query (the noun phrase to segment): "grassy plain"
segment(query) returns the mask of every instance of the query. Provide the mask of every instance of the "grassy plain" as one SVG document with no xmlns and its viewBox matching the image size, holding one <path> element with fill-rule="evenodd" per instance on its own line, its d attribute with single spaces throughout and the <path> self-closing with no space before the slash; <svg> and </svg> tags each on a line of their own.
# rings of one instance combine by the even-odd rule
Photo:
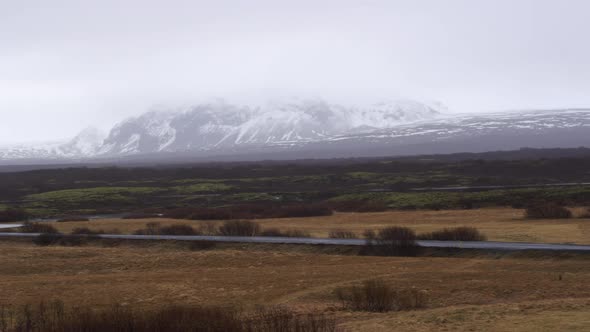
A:
<svg viewBox="0 0 590 332">
<path fill-rule="evenodd" d="M 403 226 L 412 228 L 418 233 L 424 233 L 448 227 L 468 226 L 475 227 L 487 236 L 488 240 L 497 241 L 564 243 L 590 244 L 590 219 L 577 219 L 534 220 L 524 219 L 523 210 L 507 208 L 485 208 L 469 210 L 420 211 L 394 211 L 371 213 L 337 213 L 331 216 L 302 218 L 261 219 L 256 221 L 264 228 L 277 228 L 284 231 L 289 230 L 304 230 L 316 237 L 327 237 L 331 230 L 343 230 L 355 232 L 360 236 L 365 229 L 378 229 L 390 226 Z M 145 227 L 148 222 L 160 222 L 163 226 L 174 224 L 187 224 L 197 228 L 206 223 L 220 224 L 221 222 L 190 221 L 157 218 L 153 219 L 128 220 L 122 219 L 108 219 L 85 222 L 71 222 L 54 224 L 61 232 L 68 233 L 79 227 L 87 227 L 94 230 L 107 230 L 117 229 L 123 233 L 132 233 L 137 230 Z M 582 208 L 573 210 L 577 215 L 582 212 Z"/>
<path fill-rule="evenodd" d="M 590 261 L 583 257 L 565 259 L 517 258 L 433 258 L 371 257 L 320 253 L 303 246 L 284 246 L 280 249 L 261 246 L 228 245 L 205 251 L 190 251 L 173 243 L 133 246 L 37 247 L 25 242 L 1 241 L 0 246 L 0 304 L 20 304 L 61 298 L 66 304 L 98 307 L 118 303 L 130 306 L 153 308 L 170 304 L 228 305 L 252 307 L 258 304 L 282 304 L 297 310 L 324 311 L 337 318 L 346 331 L 557 331 L 587 331 L 590 326 L 590 288 L 586 286 L 590 275 Z M 414 287 L 428 291 L 430 302 L 425 310 L 375 314 L 352 312 L 342 309 L 332 293 L 335 288 L 378 277 L 398 287 Z"/>
<path fill-rule="evenodd" d="M 413 158 L 384 158 L 243 163 L 201 164 L 187 164 L 176 167 L 135 167 L 83 167 L 17 172 L 0 172 L 0 211 L 9 208 L 23 208 L 32 218 L 89 214 L 104 214 L 138 212 L 145 210 L 164 210 L 171 207 L 218 207 L 255 203 L 268 204 L 323 203 L 341 205 L 351 201 L 377 203 L 393 209 L 453 209 L 469 207 L 520 206 L 539 200 L 553 201 L 568 205 L 590 204 L 590 186 L 582 184 L 590 182 L 590 157 L 583 151 L 570 151 L 576 158 L 547 158 L 547 156 L 561 156 L 563 151 L 539 151 L 538 159 L 529 159 L 529 150 L 503 153 L 510 159 L 494 160 L 490 155 L 436 156 Z M 481 188 L 460 191 L 439 189 L 464 186 Z"/>
</svg>

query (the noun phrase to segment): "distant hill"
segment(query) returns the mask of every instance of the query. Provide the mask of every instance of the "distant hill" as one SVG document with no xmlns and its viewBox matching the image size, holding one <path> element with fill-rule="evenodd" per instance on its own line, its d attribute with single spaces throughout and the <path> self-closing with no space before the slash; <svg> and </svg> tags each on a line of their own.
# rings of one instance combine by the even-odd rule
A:
<svg viewBox="0 0 590 332">
<path fill-rule="evenodd" d="M 447 113 L 443 106 L 406 100 L 374 103 L 367 105 L 340 105 L 315 99 L 272 102 L 257 106 L 240 106 L 219 101 L 178 110 L 152 111 L 119 123 L 106 136 L 93 128 L 86 129 L 70 141 L 54 143 L 0 148 L 0 164 L 26 163 L 111 162 L 150 162 L 161 163 L 189 161 L 218 161 L 279 160 L 421 155 L 429 154 L 469 153 L 530 148 L 565 148 L 590 147 L 590 109 L 567 109 L 455 115 Z"/>
</svg>

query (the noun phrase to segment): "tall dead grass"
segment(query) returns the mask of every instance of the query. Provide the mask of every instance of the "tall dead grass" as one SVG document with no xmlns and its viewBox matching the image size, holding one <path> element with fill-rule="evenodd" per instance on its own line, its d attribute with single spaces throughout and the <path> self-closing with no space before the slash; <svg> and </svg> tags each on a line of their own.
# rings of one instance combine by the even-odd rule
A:
<svg viewBox="0 0 590 332">
<path fill-rule="evenodd" d="M 53 226 L 46 222 L 25 222 L 21 228 L 19 230 L 24 233 L 49 233 L 54 234 L 59 233 L 57 229 Z"/>
<path fill-rule="evenodd" d="M 455 228 L 446 228 L 441 230 L 435 231 L 428 233 L 420 234 L 417 238 L 420 240 L 451 241 L 484 241 L 487 239 L 485 235 L 479 232 L 476 228 L 470 227 L 457 227 Z"/>
<path fill-rule="evenodd" d="M 567 219 L 572 218 L 573 215 L 571 211 L 565 207 L 555 203 L 551 202 L 541 202 L 530 205 L 526 208 L 525 213 L 525 217 L 531 219 Z"/>
<path fill-rule="evenodd" d="M 320 313 L 298 314 L 286 308 L 280 307 L 263 308 L 251 313 L 229 308 L 215 307 L 204 307 L 168 306 L 160 309 L 147 311 L 127 306 L 113 305 L 105 309 L 94 309 L 86 307 L 66 307 L 62 302 L 56 301 L 49 303 L 40 303 L 36 305 L 27 305 L 16 307 L 5 306 L 0 308 L 0 332 L 148 332 L 161 331 L 228 332 L 333 332 L 337 331 L 336 321 Z"/>
<path fill-rule="evenodd" d="M 427 293 L 414 288 L 402 289 L 396 289 L 382 280 L 368 280 L 359 285 L 338 288 L 334 291 L 336 296 L 341 302 L 345 308 L 355 311 L 382 312 L 408 310 L 423 308 L 427 305 Z"/>
<path fill-rule="evenodd" d="M 405 227 L 396 227 L 383 228 L 376 233 L 370 230 L 365 231 L 364 235 L 367 242 L 361 251 L 361 254 L 370 255 L 395 256 L 417 256 L 420 252 L 422 248 L 416 243 L 417 236 L 413 230 Z"/>
</svg>

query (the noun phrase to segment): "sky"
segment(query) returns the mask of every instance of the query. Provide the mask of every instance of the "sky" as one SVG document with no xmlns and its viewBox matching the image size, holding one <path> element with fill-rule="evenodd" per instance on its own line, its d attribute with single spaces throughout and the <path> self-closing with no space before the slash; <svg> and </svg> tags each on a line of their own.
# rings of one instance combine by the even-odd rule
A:
<svg viewBox="0 0 590 332">
<path fill-rule="evenodd" d="M 333 102 L 351 102 L 403 98 L 442 102 L 453 112 L 477 112 L 539 108 L 590 107 L 590 45 L 588 41 L 590 0 L 385 0 L 381 1 L 315 0 L 234 0 L 188 1 L 112 0 L 90 1 L 68 0 L 0 0 L 0 144 L 63 139 L 72 136 L 85 127 L 94 126 L 105 129 L 128 117 L 140 114 L 156 105 L 167 107 L 218 97 L 245 102 L 288 96 L 321 97 Z"/>
</svg>

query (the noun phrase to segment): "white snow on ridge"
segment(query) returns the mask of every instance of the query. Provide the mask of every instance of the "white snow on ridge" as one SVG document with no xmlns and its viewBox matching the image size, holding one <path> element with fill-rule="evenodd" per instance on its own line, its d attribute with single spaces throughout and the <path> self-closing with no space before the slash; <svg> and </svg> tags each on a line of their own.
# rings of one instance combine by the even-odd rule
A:
<svg viewBox="0 0 590 332">
<path fill-rule="evenodd" d="M 321 142 L 336 142 L 362 140 L 372 142 L 380 140 L 404 140 L 411 137 L 435 141 L 443 137 L 457 136 L 470 137 L 486 133 L 504 133 L 511 130 L 530 131 L 554 130 L 572 128 L 586 128 L 590 126 L 590 109 L 508 112 L 499 112 L 483 114 L 448 114 L 444 106 L 407 100 L 388 101 L 365 104 L 341 105 L 314 99 L 308 100 L 296 99 L 284 101 L 275 101 L 255 106 L 233 105 L 221 100 L 199 105 L 166 111 L 150 111 L 138 117 L 128 119 L 114 126 L 108 136 L 93 128 L 86 129 L 70 141 L 0 147 L 0 160 L 19 159 L 54 159 L 120 156 L 144 153 L 224 150 L 237 151 L 243 146 L 269 147 L 276 146 L 302 146 L 308 143 Z"/>
<path fill-rule="evenodd" d="M 128 154 L 138 152 L 138 147 L 141 136 L 139 134 L 135 134 L 130 137 L 129 141 L 125 144 L 122 150 L 121 150 L 123 154 Z"/>
<path fill-rule="evenodd" d="M 10 146 L 0 148 L 0 159 L 35 159 L 39 158 L 48 159 L 75 158 L 91 157 L 95 155 L 102 144 L 103 140 L 106 135 L 96 128 L 90 127 L 85 129 L 72 139 L 68 141 L 41 143 L 33 143 Z"/>
</svg>

